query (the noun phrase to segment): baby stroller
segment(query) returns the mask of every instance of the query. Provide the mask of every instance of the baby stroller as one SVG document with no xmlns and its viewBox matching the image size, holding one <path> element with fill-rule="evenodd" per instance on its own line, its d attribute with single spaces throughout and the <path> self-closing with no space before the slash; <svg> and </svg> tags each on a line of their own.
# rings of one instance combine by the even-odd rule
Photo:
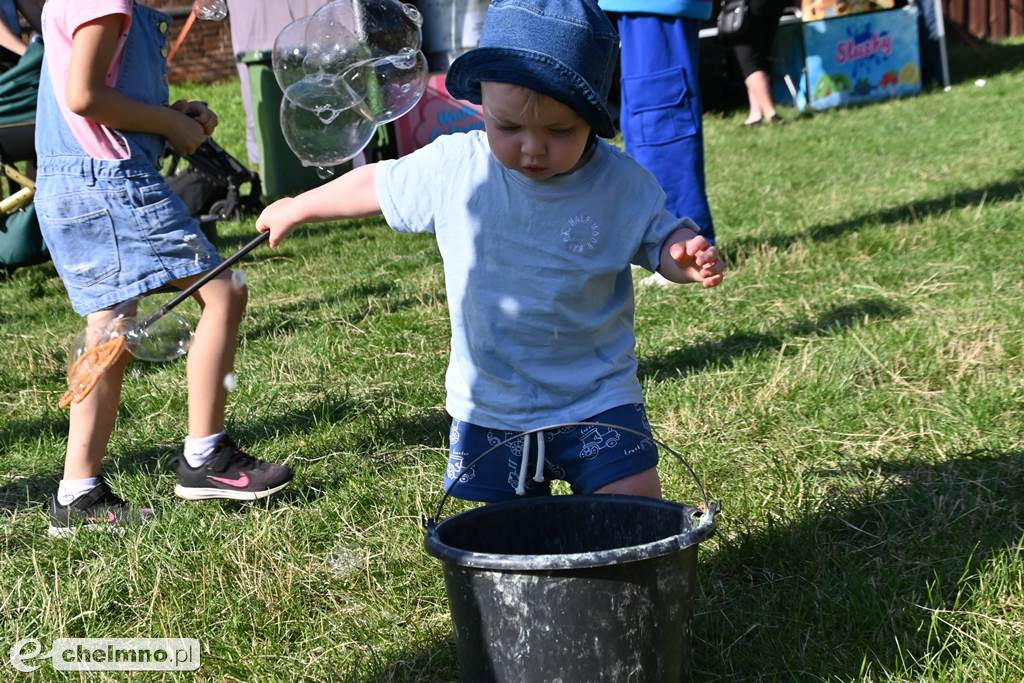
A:
<svg viewBox="0 0 1024 683">
<path fill-rule="evenodd" d="M 191 214 L 199 219 L 204 230 L 212 240 L 214 229 L 210 227 L 218 220 L 232 220 L 244 214 L 258 212 L 263 206 L 260 198 L 262 193 L 259 175 L 246 167 L 212 139 L 206 139 L 194 153 L 184 158 L 188 163 L 188 167 L 178 170 L 183 158 L 168 147 L 169 164 L 166 168 L 165 173 L 169 185 L 187 205 Z M 248 183 L 248 191 L 243 194 L 243 186 Z"/>
</svg>

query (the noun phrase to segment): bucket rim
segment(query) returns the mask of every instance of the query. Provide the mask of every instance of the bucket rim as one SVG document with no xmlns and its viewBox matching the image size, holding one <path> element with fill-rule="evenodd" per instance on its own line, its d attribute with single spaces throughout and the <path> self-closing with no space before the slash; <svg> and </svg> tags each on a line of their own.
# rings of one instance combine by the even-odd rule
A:
<svg viewBox="0 0 1024 683">
<path fill-rule="evenodd" d="M 657 558 L 696 546 L 713 535 L 717 525 L 715 516 L 693 506 L 668 500 L 618 494 L 576 494 L 557 496 L 543 496 L 499 502 L 461 512 L 430 526 L 425 534 L 424 545 L 428 553 L 444 562 L 477 569 L 513 570 L 524 572 L 603 567 Z M 682 509 L 695 524 L 688 530 L 639 545 L 589 552 L 558 554 L 519 555 L 477 552 L 458 548 L 441 541 L 440 534 L 447 524 L 473 517 L 493 514 L 506 508 L 556 504 L 577 505 L 599 501 L 622 502 L 677 511 Z"/>
</svg>

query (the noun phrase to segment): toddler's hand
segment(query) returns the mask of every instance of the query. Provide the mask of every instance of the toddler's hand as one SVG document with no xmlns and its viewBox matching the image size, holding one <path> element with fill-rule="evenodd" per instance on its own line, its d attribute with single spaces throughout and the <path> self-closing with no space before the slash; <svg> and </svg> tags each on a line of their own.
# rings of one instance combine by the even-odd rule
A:
<svg viewBox="0 0 1024 683">
<path fill-rule="evenodd" d="M 182 156 L 187 156 L 195 152 L 205 139 L 207 134 L 202 124 L 185 114 L 175 111 L 172 115 L 171 122 L 164 135 L 174 150 Z"/>
<path fill-rule="evenodd" d="M 202 126 L 207 136 L 212 135 L 219 122 L 218 118 L 214 112 L 208 108 L 205 102 L 197 101 L 178 100 L 170 107 L 180 112 L 193 119 Z"/>
<path fill-rule="evenodd" d="M 256 221 L 256 227 L 259 232 L 270 232 L 269 244 L 271 248 L 278 246 L 282 240 L 290 234 L 300 223 L 291 216 L 290 206 L 295 200 L 291 197 L 284 197 L 265 207 Z"/>
<path fill-rule="evenodd" d="M 698 235 L 684 242 L 671 245 L 668 253 L 691 281 L 702 283 L 703 287 L 710 288 L 719 285 L 723 279 L 724 263 L 720 260 L 717 248 L 709 243 L 704 237 Z"/>
</svg>

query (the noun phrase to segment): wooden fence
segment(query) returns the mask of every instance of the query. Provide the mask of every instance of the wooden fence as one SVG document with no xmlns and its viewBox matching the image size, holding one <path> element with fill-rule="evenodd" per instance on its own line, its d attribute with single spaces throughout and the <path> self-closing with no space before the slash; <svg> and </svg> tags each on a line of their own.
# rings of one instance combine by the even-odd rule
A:
<svg viewBox="0 0 1024 683">
<path fill-rule="evenodd" d="M 987 39 L 996 39 L 1024 35 L 1024 0 L 943 0 L 945 21 L 948 26 L 947 34 L 955 41 L 960 33 L 966 33 L 978 38 Z"/>
</svg>

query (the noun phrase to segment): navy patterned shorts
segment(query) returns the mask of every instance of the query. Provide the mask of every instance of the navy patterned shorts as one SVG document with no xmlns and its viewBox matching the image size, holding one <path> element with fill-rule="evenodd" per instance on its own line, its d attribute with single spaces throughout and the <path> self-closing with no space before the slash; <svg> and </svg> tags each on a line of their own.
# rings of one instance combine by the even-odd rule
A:
<svg viewBox="0 0 1024 683">
<path fill-rule="evenodd" d="M 518 495 L 533 496 L 550 494 L 550 480 L 567 480 L 574 493 L 590 493 L 611 483 L 655 467 L 658 462 L 658 451 L 653 441 L 614 427 L 568 426 L 524 436 L 513 430 L 492 429 L 453 419 L 450 432 L 449 460 L 444 480 L 445 491 L 457 480 L 451 496 L 467 500 L 493 502 L 513 499 Z M 642 404 L 627 404 L 607 410 L 584 421 L 617 425 L 650 435 L 651 430 Z M 475 459 L 507 439 L 512 439 L 474 464 Z M 537 481 L 537 465 L 543 452 L 542 481 Z M 525 470 L 523 465 L 524 445 L 526 458 Z"/>
</svg>

